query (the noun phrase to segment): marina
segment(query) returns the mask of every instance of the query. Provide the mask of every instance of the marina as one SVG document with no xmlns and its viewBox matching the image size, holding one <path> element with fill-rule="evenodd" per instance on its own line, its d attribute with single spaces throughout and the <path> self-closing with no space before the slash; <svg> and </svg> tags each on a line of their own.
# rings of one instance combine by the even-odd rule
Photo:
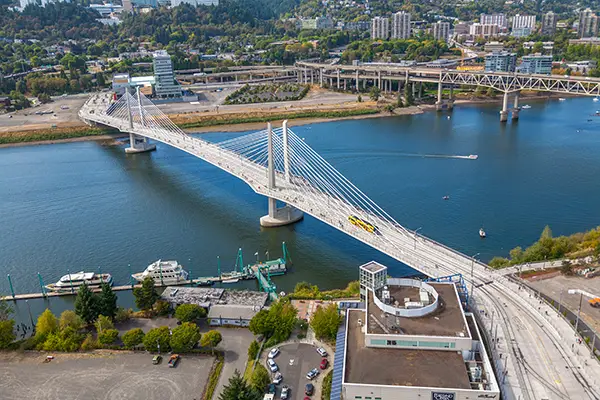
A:
<svg viewBox="0 0 600 400">
<path fill-rule="evenodd" d="M 111 274 L 99 274 L 82 272 L 64 275 L 56 284 L 44 285 L 41 276 L 38 272 L 38 279 L 40 284 L 41 292 L 35 293 L 24 293 L 18 294 L 14 292 L 11 276 L 7 276 L 12 295 L 0 297 L 0 300 L 24 300 L 63 296 L 75 296 L 79 287 L 86 279 L 95 283 L 89 288 L 94 292 L 100 292 L 102 279 L 111 285 L 113 291 L 121 291 L 132 290 L 137 287 L 141 287 L 141 281 L 147 276 L 153 277 L 156 287 L 181 286 L 212 286 L 218 283 L 227 284 L 236 283 L 242 280 L 257 280 L 262 291 L 267 293 L 272 300 L 277 299 L 276 287 L 271 280 L 271 276 L 279 276 L 287 273 L 287 266 L 291 259 L 284 241 L 282 247 L 283 257 L 277 259 L 260 262 L 244 266 L 243 261 L 242 250 L 238 249 L 238 254 L 234 270 L 226 272 L 220 272 L 220 260 L 218 256 L 218 272 L 216 276 L 202 277 L 188 279 L 189 275 L 177 261 L 163 261 L 159 260 L 151 264 L 144 272 L 130 275 L 130 284 L 114 286 Z M 57 289 L 58 283 L 62 283 L 61 288 Z M 93 280 L 97 277 L 99 281 Z"/>
</svg>

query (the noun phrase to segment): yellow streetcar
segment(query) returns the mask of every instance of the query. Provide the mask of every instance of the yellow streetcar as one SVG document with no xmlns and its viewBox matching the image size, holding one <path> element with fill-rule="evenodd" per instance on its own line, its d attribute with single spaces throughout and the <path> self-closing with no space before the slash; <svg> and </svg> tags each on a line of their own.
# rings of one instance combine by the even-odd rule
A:
<svg viewBox="0 0 600 400">
<path fill-rule="evenodd" d="M 352 224 L 361 228 L 365 230 L 370 233 L 375 233 L 377 232 L 377 228 L 373 225 L 367 221 L 364 220 L 356 216 L 352 215 L 348 217 L 348 219 Z"/>
</svg>

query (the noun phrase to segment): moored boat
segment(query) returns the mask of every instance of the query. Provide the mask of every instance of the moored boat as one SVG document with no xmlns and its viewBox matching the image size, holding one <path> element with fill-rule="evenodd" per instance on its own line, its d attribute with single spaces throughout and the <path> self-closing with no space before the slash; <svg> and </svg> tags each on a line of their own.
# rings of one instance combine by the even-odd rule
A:
<svg viewBox="0 0 600 400">
<path fill-rule="evenodd" d="M 164 285 L 173 284 L 188 280 L 188 272 L 184 270 L 182 266 L 178 264 L 178 262 L 174 260 L 166 261 L 159 260 L 149 265 L 143 272 L 132 274 L 132 277 L 136 280 L 141 282 L 147 277 L 151 277 L 156 282 Z"/>
<path fill-rule="evenodd" d="M 479 231 L 479 235 L 481 238 L 485 238 L 486 237 L 486 233 L 484 229 L 482 228 L 481 227 Z"/>
<path fill-rule="evenodd" d="M 45 285 L 46 289 L 56 292 L 63 292 L 77 290 L 81 285 L 85 284 L 92 289 L 98 289 L 104 282 L 112 286 L 113 280 L 111 275 L 106 273 L 101 274 L 97 274 L 93 272 L 87 272 L 81 271 L 76 273 L 70 273 L 61 277 L 56 283 Z"/>
</svg>

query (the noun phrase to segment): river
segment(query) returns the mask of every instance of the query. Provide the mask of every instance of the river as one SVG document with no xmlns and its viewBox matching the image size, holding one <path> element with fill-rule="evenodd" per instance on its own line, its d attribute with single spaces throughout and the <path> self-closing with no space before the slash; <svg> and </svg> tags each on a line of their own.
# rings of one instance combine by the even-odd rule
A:
<svg viewBox="0 0 600 400">
<path fill-rule="evenodd" d="M 61 144 L 0 149 L 0 293 L 10 293 L 6 275 L 10 273 L 16 293 L 40 291 L 36 273 L 41 272 L 45 283 L 53 282 L 68 271 L 101 270 L 113 274 L 116 284 L 127 284 L 129 271 L 138 272 L 157 259 L 176 259 L 196 276 L 216 274 L 216 257 L 220 255 L 222 271 L 233 268 L 238 247 L 243 249 L 246 264 L 254 260 L 257 251 L 260 258 L 280 256 L 282 240 L 286 242 L 293 260 L 293 272 L 283 277 L 274 278 L 279 290 L 290 291 L 298 281 L 306 280 L 325 288 L 341 287 L 357 276 L 357 266 L 374 258 L 390 267 L 391 275 L 409 275 L 415 272 L 309 216 L 293 226 L 262 230 L 257 220 L 266 213 L 267 202 L 239 180 L 194 157 L 159 143 L 157 152 L 127 156 L 121 147 L 108 147 L 92 141 Z M 600 118 L 591 116 L 600 106 L 589 98 L 577 98 L 564 101 L 531 102 L 531 108 L 522 110 L 519 122 L 498 123 L 498 106 L 458 106 L 451 114 L 430 112 L 421 115 L 341 121 L 293 127 L 294 132 L 403 225 L 471 255 L 478 253 L 483 261 L 506 254 L 513 247 L 535 241 L 547 223 L 556 235 L 586 230 L 599 224 Z M 73 299 L 30 300 L 34 316 L 47 305 L 58 311 Z M 211 142 L 227 139 L 244 133 L 209 133 L 202 136 Z M 477 161 L 446 156 L 478 154 Z M 132 304 L 130 292 L 119 294 L 124 304 Z M 478 230 L 483 225 L 489 237 L 480 240 Z M 24 317 L 24 305 L 19 303 L 17 312 Z M 245 286 L 255 288 L 257 283 L 246 281 Z"/>
</svg>

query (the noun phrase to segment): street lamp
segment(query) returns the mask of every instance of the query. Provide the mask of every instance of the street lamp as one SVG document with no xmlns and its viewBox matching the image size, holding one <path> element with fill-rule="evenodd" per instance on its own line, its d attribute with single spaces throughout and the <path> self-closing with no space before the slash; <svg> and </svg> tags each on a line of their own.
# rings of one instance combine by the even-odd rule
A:
<svg viewBox="0 0 600 400">
<path fill-rule="evenodd" d="M 414 250 L 416 250 L 416 242 L 417 232 L 423 228 L 421 227 L 417 228 L 414 232 Z"/>
<path fill-rule="evenodd" d="M 471 270 L 471 279 L 470 277 L 471 283 L 471 289 L 469 298 L 469 302 L 470 304 L 470 300 L 473 296 L 474 285 L 473 281 L 474 265 L 475 257 L 479 256 L 481 254 L 479 253 L 474 254 L 476 255 L 471 256 L 472 261 Z"/>
</svg>

